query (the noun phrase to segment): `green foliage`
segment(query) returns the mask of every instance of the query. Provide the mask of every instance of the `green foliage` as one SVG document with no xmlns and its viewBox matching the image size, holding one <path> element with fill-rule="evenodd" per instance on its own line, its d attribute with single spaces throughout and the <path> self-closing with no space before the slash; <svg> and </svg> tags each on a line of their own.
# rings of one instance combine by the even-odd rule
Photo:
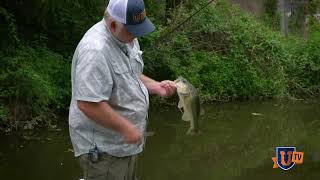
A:
<svg viewBox="0 0 320 180">
<path fill-rule="evenodd" d="M 307 41 L 291 40 L 287 42 L 288 48 L 287 47 L 289 59 L 284 63 L 286 64 L 285 69 L 288 77 L 287 78 L 289 90 L 292 94 L 301 95 L 309 95 L 313 96 L 320 93 L 320 54 L 319 56 L 320 49 L 320 31 L 310 32 L 310 36 Z"/>
<path fill-rule="evenodd" d="M 273 29 L 276 30 L 280 30 L 280 18 L 281 18 L 280 14 L 278 10 L 278 0 L 267 0 L 269 1 L 265 1 L 264 8 L 265 6 L 265 11 L 262 16 L 261 18 L 264 23 L 269 26 Z"/>
<path fill-rule="evenodd" d="M 215 7 L 208 7 L 195 17 L 183 27 L 174 33 L 167 39 L 158 39 L 161 35 L 165 34 L 178 23 L 174 23 L 168 27 L 161 27 L 158 32 L 147 38 L 142 41 L 143 47 L 149 47 L 145 49 L 144 58 L 146 65 L 146 73 L 153 77 L 158 77 L 158 79 L 174 79 L 181 75 L 190 80 L 198 89 L 202 94 L 203 100 L 228 100 L 236 98 L 257 97 L 277 97 L 301 95 L 315 95 L 319 90 L 319 42 L 318 23 L 314 23 L 309 40 L 306 42 L 294 37 L 292 41 L 285 40 L 280 33 L 273 31 L 236 7 L 232 7 L 223 1 L 219 1 Z M 191 14 L 201 6 L 196 4 L 192 10 L 182 6 L 175 10 L 175 16 L 172 22 L 180 22 Z M 204 3 L 207 1 L 201 1 L 197 3 Z"/>
<path fill-rule="evenodd" d="M 190 22 L 173 35 L 169 41 L 160 41 L 157 48 L 153 48 L 150 53 L 156 54 L 153 56 L 148 55 L 144 56 L 147 66 L 151 69 L 157 69 L 156 74 L 151 74 L 155 76 L 157 75 L 163 78 L 175 78 L 181 75 L 185 77 L 198 87 L 205 100 L 229 100 L 230 98 L 260 96 L 264 96 L 271 97 L 285 94 L 285 76 L 281 62 L 283 56 L 285 58 L 285 51 L 280 42 L 280 35 L 274 32 L 260 24 L 256 20 L 235 7 L 231 7 L 223 1 L 219 1 L 216 7 L 209 7 L 200 14 L 192 19 Z M 183 14 L 176 14 L 177 21 L 180 21 L 192 13 L 191 10 L 181 9 L 175 11 Z M 195 6 L 196 10 L 200 6 Z"/>
<path fill-rule="evenodd" d="M 166 21 L 165 3 L 167 1 L 163 0 L 144 0 L 145 5 L 146 9 L 147 15 L 151 20 L 152 22 L 157 24 L 158 25 L 163 25 L 165 24 L 167 20 Z"/>
<path fill-rule="evenodd" d="M 2 104 L 0 106 L 0 130 L 2 130 L 2 127 L 6 127 L 7 123 L 8 125 L 9 117 L 9 111 L 7 107 Z"/>
<path fill-rule="evenodd" d="M 7 36 L 3 36 L 1 37 L 0 48 L 2 48 L 8 45 L 9 44 L 15 44 L 19 43 L 19 40 L 14 18 L 12 14 L 7 11 L 7 10 L 0 6 L 0 19 L 2 23 L 0 23 L 0 34 L 4 35 L 8 35 Z"/>
<path fill-rule="evenodd" d="M 0 2 L 0 30 L 1 34 L 0 53 L 0 66 L 5 68 L 0 69 L 0 101 L 2 105 L 0 109 L 0 126 L 5 127 L 9 129 L 23 127 L 29 129 L 37 125 L 49 125 L 53 120 L 56 113 L 60 111 L 66 111 L 70 101 L 71 88 L 70 87 L 70 78 L 71 56 L 77 44 L 87 29 L 99 20 L 101 20 L 107 2 L 101 1 L 92 1 L 80 0 L 72 1 L 48 0 L 14 1 L 6 0 Z M 1 122 L 6 122 L 4 126 Z"/>
<path fill-rule="evenodd" d="M 2 61 L 0 63 L 1 67 L 6 67 L 1 69 L 0 74 L 0 97 L 9 105 L 5 108 L 10 108 L 11 114 L 8 118 L 8 113 L 3 113 L 4 120 L 10 118 L 15 126 L 24 126 L 24 121 L 35 119 L 37 119 L 38 123 L 50 123 L 50 121 L 46 119 L 51 112 L 51 106 L 55 109 L 61 109 L 66 108 L 70 93 L 70 86 L 69 82 L 70 78 L 70 72 L 68 67 L 70 62 L 66 61 L 62 56 L 55 53 L 42 47 L 35 48 L 35 49 L 25 46 L 23 46 L 11 52 L 2 53 L 1 56 Z"/>
<path fill-rule="evenodd" d="M 166 16 L 165 1 L 146 0 L 148 15 L 156 25 L 157 31 L 145 38 L 140 39 L 145 65 L 145 73 L 156 80 L 171 79 L 183 76 L 198 88 L 203 100 L 207 101 L 216 100 L 230 100 L 239 98 L 262 97 L 276 97 L 320 94 L 320 25 L 314 18 L 310 18 L 310 35 L 306 41 L 293 36 L 285 40 L 278 32 L 272 30 L 238 8 L 234 7 L 222 0 L 218 0 L 216 5 L 210 5 L 175 32 L 166 36 L 169 31 L 192 14 L 208 1 L 204 0 L 195 1 L 180 5 L 173 9 L 168 20 Z M 0 127 L 11 128 L 23 127 L 28 129 L 38 125 L 49 125 L 57 112 L 62 111 L 67 111 L 69 105 L 71 92 L 70 83 L 70 77 L 71 57 L 77 44 L 87 29 L 102 18 L 106 2 L 79 0 L 73 1 L 49 0 L 13 1 L 5 0 L 0 3 L 0 31 L 2 36 L 0 46 L 0 82 Z M 279 15 L 274 11 L 275 1 L 267 1 L 270 9 L 266 9 L 270 22 L 278 22 Z"/>
<path fill-rule="evenodd" d="M 24 40 L 38 44 L 44 44 L 58 52 L 69 55 L 72 51 L 88 28 L 98 21 L 102 19 L 106 2 L 98 0 L 56 0 L 29 0 L 27 1 L 23 0 L 19 1 L 3 0 L 2 6 L 10 16 L 15 17 L 17 27 L 21 36 Z M 0 16 L 2 11 L 0 9 Z"/>
<path fill-rule="evenodd" d="M 320 4 L 320 0 L 309 0 L 309 2 L 307 8 L 309 12 L 309 14 L 313 14 L 317 13 L 318 9 L 319 11 Z"/>
</svg>

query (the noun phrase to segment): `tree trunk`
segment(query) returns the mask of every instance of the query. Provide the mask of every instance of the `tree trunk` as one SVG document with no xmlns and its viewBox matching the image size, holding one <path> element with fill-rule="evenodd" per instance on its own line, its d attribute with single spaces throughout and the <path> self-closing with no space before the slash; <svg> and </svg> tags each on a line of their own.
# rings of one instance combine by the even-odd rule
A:
<svg viewBox="0 0 320 180">
<path fill-rule="evenodd" d="M 289 0 L 279 0 L 278 8 L 281 16 L 280 24 L 281 26 L 281 30 L 286 37 L 288 36 L 289 32 L 289 18 L 291 15 L 291 1 Z"/>
</svg>

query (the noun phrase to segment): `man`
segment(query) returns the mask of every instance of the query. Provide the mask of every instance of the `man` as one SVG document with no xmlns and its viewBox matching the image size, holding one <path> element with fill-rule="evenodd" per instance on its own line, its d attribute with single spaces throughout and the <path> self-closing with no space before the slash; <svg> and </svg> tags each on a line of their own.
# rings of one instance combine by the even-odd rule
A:
<svg viewBox="0 0 320 180">
<path fill-rule="evenodd" d="M 98 180 L 103 179 L 118 180 L 131 180 L 136 178 L 135 173 L 137 156 L 143 149 L 145 141 L 145 134 L 149 101 L 149 94 L 156 94 L 165 97 L 174 94 L 176 90 L 174 83 L 169 80 L 158 82 L 142 74 L 144 64 L 141 55 L 139 44 L 136 37 L 144 36 L 154 31 L 155 27 L 147 17 L 145 13 L 144 4 L 142 0 L 110 0 L 107 9 L 104 19 L 88 30 L 78 45 L 73 56 L 72 67 L 72 97 L 69 115 L 69 125 L 70 135 L 76 157 L 79 157 L 81 166 L 86 180 Z"/>
</svg>

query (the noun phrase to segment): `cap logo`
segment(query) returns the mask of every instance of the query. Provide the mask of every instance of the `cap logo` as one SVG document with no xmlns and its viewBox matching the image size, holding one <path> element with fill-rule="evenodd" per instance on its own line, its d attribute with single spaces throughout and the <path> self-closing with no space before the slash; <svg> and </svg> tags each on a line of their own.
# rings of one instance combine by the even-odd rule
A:
<svg viewBox="0 0 320 180">
<path fill-rule="evenodd" d="M 146 17 L 146 12 L 144 9 L 142 12 L 133 16 L 133 20 L 135 23 L 139 23 L 143 21 Z"/>
</svg>

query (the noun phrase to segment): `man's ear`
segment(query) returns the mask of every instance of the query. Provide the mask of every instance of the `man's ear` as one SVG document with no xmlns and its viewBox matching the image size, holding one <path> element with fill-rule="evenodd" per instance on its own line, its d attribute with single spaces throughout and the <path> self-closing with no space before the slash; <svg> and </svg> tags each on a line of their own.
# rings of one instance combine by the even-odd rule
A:
<svg viewBox="0 0 320 180">
<path fill-rule="evenodd" d="M 117 26 L 116 28 L 117 24 L 115 21 L 111 21 L 109 25 L 110 29 L 110 30 L 112 33 L 116 32 L 116 31 Z"/>
</svg>

